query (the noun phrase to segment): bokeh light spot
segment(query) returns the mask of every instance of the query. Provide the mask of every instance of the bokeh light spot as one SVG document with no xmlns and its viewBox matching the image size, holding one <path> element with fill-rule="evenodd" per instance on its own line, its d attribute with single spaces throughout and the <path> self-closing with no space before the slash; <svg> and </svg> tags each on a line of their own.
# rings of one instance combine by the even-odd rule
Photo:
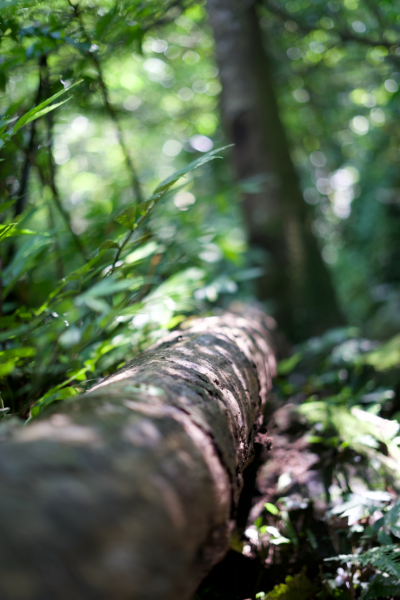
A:
<svg viewBox="0 0 400 600">
<path fill-rule="evenodd" d="M 71 126 L 74 131 L 78 133 L 82 133 L 87 129 L 89 122 L 89 121 L 86 117 L 82 116 L 77 116 L 72 122 Z"/>
<path fill-rule="evenodd" d="M 166 51 L 168 47 L 168 43 L 164 40 L 160 39 L 156 39 L 152 44 L 151 48 L 154 52 L 158 53 L 162 53 Z"/>
<path fill-rule="evenodd" d="M 178 96 L 180 100 L 185 101 L 185 102 L 190 100 L 193 98 L 194 94 L 193 90 L 187 87 L 182 87 L 177 93 Z"/>
<path fill-rule="evenodd" d="M 123 104 L 125 109 L 129 111 L 134 111 L 138 109 L 141 104 L 141 99 L 135 96 L 128 96 L 125 100 Z"/>
<path fill-rule="evenodd" d="M 292 60 L 298 60 L 302 57 L 302 53 L 300 49 L 296 47 L 292 47 L 287 50 L 287 56 Z"/>
<path fill-rule="evenodd" d="M 387 79 L 384 84 L 386 90 L 391 93 L 394 93 L 398 91 L 399 87 L 397 83 L 394 79 Z"/>
<path fill-rule="evenodd" d="M 311 162 L 314 166 L 321 167 L 326 165 L 326 157 L 324 153 L 319 151 L 316 151 L 311 153 L 310 158 Z"/>
<path fill-rule="evenodd" d="M 202 152 L 206 152 L 210 151 L 213 147 L 213 145 L 214 145 L 212 140 L 206 136 L 202 135 L 194 135 L 194 136 L 190 138 L 190 145 L 196 150 Z"/>
<path fill-rule="evenodd" d="M 350 122 L 350 127 L 352 131 L 358 135 L 364 135 L 368 133 L 369 129 L 369 123 L 367 118 L 363 116 L 359 115 L 356 115 Z"/>
<path fill-rule="evenodd" d="M 356 21 L 352 23 L 352 25 L 353 29 L 358 33 L 362 33 L 366 31 L 366 27 L 364 23 L 361 21 Z"/>
<path fill-rule="evenodd" d="M 180 152 L 182 148 L 182 144 L 179 142 L 175 140 L 168 140 L 163 146 L 163 151 L 167 156 L 171 156 L 172 157 L 177 156 Z"/>
<path fill-rule="evenodd" d="M 175 195 L 173 200 L 176 207 L 180 209 L 181 210 L 187 210 L 190 206 L 194 204 L 196 200 L 195 196 L 190 192 L 186 191 L 179 193 Z"/>
</svg>

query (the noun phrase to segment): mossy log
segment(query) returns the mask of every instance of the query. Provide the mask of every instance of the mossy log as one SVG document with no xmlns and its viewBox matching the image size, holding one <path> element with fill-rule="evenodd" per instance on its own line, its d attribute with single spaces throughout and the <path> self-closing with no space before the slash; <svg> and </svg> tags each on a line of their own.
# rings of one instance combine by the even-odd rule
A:
<svg viewBox="0 0 400 600">
<path fill-rule="evenodd" d="M 172 333 L 85 394 L 70 401 L 54 405 L 26 427 L 18 427 L 0 444 L 0 599 L 6 600 L 184 600 L 189 598 L 209 569 L 223 557 L 229 547 L 235 512 L 242 485 L 242 471 L 252 459 L 255 420 L 267 396 L 275 368 L 275 357 L 269 331 L 274 322 L 259 311 L 251 310 L 243 316 L 232 313 L 191 321 L 181 330 Z"/>
</svg>

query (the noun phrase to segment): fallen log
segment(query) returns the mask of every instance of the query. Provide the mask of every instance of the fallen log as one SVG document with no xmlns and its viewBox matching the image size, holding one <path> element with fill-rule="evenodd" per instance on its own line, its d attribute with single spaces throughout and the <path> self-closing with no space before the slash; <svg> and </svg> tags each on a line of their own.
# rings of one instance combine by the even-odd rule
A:
<svg viewBox="0 0 400 600">
<path fill-rule="evenodd" d="M 242 471 L 252 459 L 255 420 L 266 398 L 275 369 L 275 358 L 270 332 L 275 322 L 257 310 L 250 310 L 243 316 L 231 313 L 192 321 L 182 330 L 172 333 L 84 395 L 53 406 L 26 427 L 18 428 L 0 445 L 0 599 L 6 600 L 188 600 L 204 576 L 227 552 L 242 484 Z"/>
</svg>

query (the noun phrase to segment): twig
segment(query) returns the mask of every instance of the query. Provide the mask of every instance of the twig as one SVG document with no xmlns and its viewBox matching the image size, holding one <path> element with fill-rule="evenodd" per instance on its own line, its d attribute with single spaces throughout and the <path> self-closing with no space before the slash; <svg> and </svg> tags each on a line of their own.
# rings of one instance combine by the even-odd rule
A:
<svg viewBox="0 0 400 600">
<path fill-rule="evenodd" d="M 144 200 L 142 194 L 138 176 L 124 139 L 123 132 L 116 113 L 109 100 L 108 91 L 105 81 L 101 64 L 98 55 L 94 52 L 89 52 L 84 53 L 92 61 L 97 71 L 99 84 L 104 105 L 107 112 L 115 127 L 119 144 L 124 155 L 125 162 L 131 178 L 132 188 L 138 204 Z M 87 42 L 92 46 L 93 42 L 84 24 L 82 16 L 78 5 L 74 5 L 70 0 L 67 1 L 73 9 Z"/>
<path fill-rule="evenodd" d="M 45 117 L 47 136 L 48 159 L 50 180 L 53 188 L 55 188 L 55 166 L 53 158 L 53 112 L 50 111 Z M 49 220 L 50 226 L 53 231 L 54 248 L 56 260 L 56 267 L 57 277 L 60 281 L 64 276 L 64 267 L 61 255 L 60 246 L 57 233 L 55 229 L 55 221 L 52 208 L 49 204 Z M 44 73 L 42 86 L 45 93 L 45 97 L 50 97 L 50 93 L 49 74 L 46 55 L 43 58 L 43 63 Z"/>
<path fill-rule="evenodd" d="M 51 230 L 53 230 L 53 242 L 55 254 L 56 271 L 57 277 L 59 281 L 63 279 L 64 275 L 64 267 L 63 262 L 61 256 L 60 247 L 56 231 L 55 232 L 56 226 L 52 207 L 49 203 L 48 209 L 49 213 L 49 222 Z"/>
<path fill-rule="evenodd" d="M 368 46 L 375 47 L 379 45 L 389 49 L 396 45 L 381 38 L 380 40 L 375 41 L 365 36 L 357 35 L 348 30 L 341 30 L 334 28 L 330 31 L 337 34 L 343 42 L 354 41 Z M 303 32 L 309 33 L 318 28 L 317 24 L 313 25 L 309 25 L 297 18 L 291 13 L 288 12 L 280 6 L 274 1 L 263 2 L 264 7 L 282 19 L 294 21 Z M 397 62 L 400 58 L 394 55 L 389 56 Z"/>
<path fill-rule="evenodd" d="M 125 247 L 130 240 L 134 232 L 135 231 L 130 231 L 126 236 L 120 247 L 118 249 L 115 257 L 113 263 L 112 267 L 110 271 L 110 274 L 112 274 L 115 268 L 116 264 L 117 263 L 122 252 Z"/>
<path fill-rule="evenodd" d="M 119 247 L 117 252 L 113 263 L 112 268 L 109 273 L 111 275 L 113 272 L 121 254 L 124 249 L 130 240 L 135 231 L 141 226 L 154 206 L 161 198 L 161 197 L 152 204 L 150 203 L 146 211 L 138 221 L 135 230 L 130 231 L 126 236 L 120 247 Z"/>
<path fill-rule="evenodd" d="M 116 113 L 108 98 L 108 92 L 103 75 L 102 67 L 98 56 L 94 52 L 89 55 L 97 69 L 100 87 L 105 108 L 114 124 L 117 134 L 118 142 L 124 154 L 125 162 L 130 174 L 132 185 L 136 198 L 139 203 L 143 201 L 143 197 L 138 177 L 124 140 L 122 128 L 121 127 Z"/>
<path fill-rule="evenodd" d="M 165 17 L 157 20 L 142 28 L 142 32 L 145 33 L 154 28 L 168 24 L 176 18 L 175 14 L 174 16 L 170 17 Z M 183 11 L 194 4 L 196 0 L 190 1 L 183 6 L 181 5 L 184 4 L 181 0 L 176 0 L 170 4 L 166 10 L 168 12 L 175 7 L 179 7 Z"/>
<path fill-rule="evenodd" d="M 29 151 L 25 148 L 24 148 L 17 142 L 15 137 L 13 141 L 28 157 L 32 165 L 36 167 L 42 184 L 43 186 L 48 185 L 52 192 L 54 201 L 77 247 L 85 261 L 87 261 L 88 257 L 85 249 L 80 239 L 73 230 L 70 221 L 69 216 L 62 205 L 58 190 L 54 181 L 47 179 L 47 178 L 42 168 L 37 161 L 34 153 Z"/>
<path fill-rule="evenodd" d="M 141 302 L 148 292 L 150 288 L 151 284 L 151 280 L 155 273 L 156 269 L 162 258 L 162 254 L 158 253 L 153 256 L 151 260 L 150 265 L 148 272 L 146 276 L 147 281 L 140 291 L 139 296 L 135 300 L 135 302 Z"/>
<path fill-rule="evenodd" d="M 23 167 L 21 180 L 18 192 L 18 199 L 16 203 L 14 213 L 15 217 L 22 213 L 26 202 L 30 168 L 31 164 L 28 157 L 26 155 Z M 41 70 L 43 63 L 44 56 L 42 56 L 39 61 L 39 84 L 34 102 L 34 106 L 40 103 L 42 92 L 42 83 Z M 36 120 L 33 120 L 30 127 L 29 138 L 27 146 L 28 151 L 33 153 L 36 129 Z"/>
</svg>

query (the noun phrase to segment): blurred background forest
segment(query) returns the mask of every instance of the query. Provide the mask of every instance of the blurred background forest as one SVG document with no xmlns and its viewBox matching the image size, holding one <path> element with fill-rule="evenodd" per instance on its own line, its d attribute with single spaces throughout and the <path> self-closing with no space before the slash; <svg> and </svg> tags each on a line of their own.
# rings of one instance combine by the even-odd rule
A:
<svg viewBox="0 0 400 600">
<path fill-rule="evenodd" d="M 400 73 L 400 6 L 397 1 L 371 0 L 208 1 L 68 0 L 0 0 L 0 173 L 0 258 L 1 262 L 0 339 L 1 414 L 37 415 L 47 404 L 79 394 L 189 316 L 228 306 L 233 301 L 260 302 L 296 346 L 292 357 L 282 363 L 276 394 L 304 403 L 311 428 L 317 423 L 313 442 L 337 456 L 346 449 L 346 460 L 374 470 L 373 485 L 387 494 L 399 461 L 397 432 L 400 350 L 400 128 L 398 124 Z M 390 494 L 367 505 L 359 520 L 378 511 L 398 511 Z M 341 407 L 343 420 L 324 422 L 314 404 L 321 401 Z M 358 405 L 372 419 L 355 440 Z M 346 586 L 345 576 L 334 588 L 356 598 L 353 584 Z M 393 545 L 396 532 L 385 523 L 386 545 Z M 389 451 L 380 428 L 391 422 Z M 377 545 L 379 527 L 369 536 L 367 545 Z M 343 485 L 343 498 L 352 491 L 348 479 Z M 386 572 L 392 584 L 399 572 Z"/>
</svg>

